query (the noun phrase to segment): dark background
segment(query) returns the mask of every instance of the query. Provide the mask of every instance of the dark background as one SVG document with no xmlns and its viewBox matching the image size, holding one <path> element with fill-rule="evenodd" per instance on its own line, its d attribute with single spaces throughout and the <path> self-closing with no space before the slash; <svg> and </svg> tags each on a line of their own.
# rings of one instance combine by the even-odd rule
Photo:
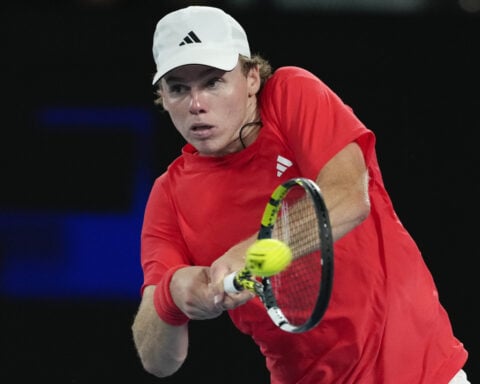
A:
<svg viewBox="0 0 480 384">
<path fill-rule="evenodd" d="M 163 113 L 153 107 L 150 80 L 154 70 L 150 47 L 155 24 L 166 11 L 193 1 L 19 1 L 0 5 L 2 124 L 0 144 L 0 256 L 1 334 L 0 381 L 4 383 L 26 383 L 43 380 L 52 383 L 184 383 L 196 380 L 212 383 L 269 382 L 261 356 L 249 339 L 233 328 L 225 316 L 215 320 L 191 323 L 191 352 L 182 370 L 170 379 L 157 380 L 142 370 L 133 346 L 130 328 L 139 300 L 141 277 L 138 242 L 144 205 L 153 180 L 178 153 L 183 142 Z M 209 2 L 229 10 L 247 30 L 252 50 L 268 58 L 274 66 L 299 65 L 311 70 L 331 86 L 377 136 L 377 147 L 386 185 L 401 219 L 417 241 L 437 283 L 442 302 L 450 314 L 455 333 L 471 353 L 465 369 L 472 383 L 480 382 L 478 317 L 474 308 L 478 286 L 476 279 L 479 186 L 476 133 L 480 127 L 480 12 L 463 12 L 456 2 L 437 1 L 417 11 L 312 9 L 305 11 L 281 8 L 275 1 L 245 2 Z"/>
</svg>

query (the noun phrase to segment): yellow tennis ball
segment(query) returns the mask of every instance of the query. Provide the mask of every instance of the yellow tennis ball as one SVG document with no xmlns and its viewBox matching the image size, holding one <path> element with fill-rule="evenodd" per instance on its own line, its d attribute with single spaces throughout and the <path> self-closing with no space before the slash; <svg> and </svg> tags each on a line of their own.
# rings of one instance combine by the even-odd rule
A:
<svg viewBox="0 0 480 384">
<path fill-rule="evenodd" d="M 292 253 L 289 247 L 283 242 L 279 240 L 267 238 L 258 240 L 248 248 L 246 256 L 246 266 L 253 275 L 264 277 L 269 277 L 280 272 L 289 266 L 292 260 Z"/>
</svg>

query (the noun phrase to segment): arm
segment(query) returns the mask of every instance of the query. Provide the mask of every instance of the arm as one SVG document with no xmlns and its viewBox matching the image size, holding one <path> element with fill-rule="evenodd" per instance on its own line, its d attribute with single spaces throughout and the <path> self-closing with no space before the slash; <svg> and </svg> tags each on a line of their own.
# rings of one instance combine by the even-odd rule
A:
<svg viewBox="0 0 480 384">
<path fill-rule="evenodd" d="M 350 143 L 335 155 L 322 169 L 317 177 L 316 181 L 320 188 L 329 212 L 333 235 L 335 241 L 341 238 L 360 224 L 367 218 L 370 212 L 370 205 L 368 187 L 369 178 L 362 152 L 359 146 L 355 143 Z"/>
<path fill-rule="evenodd" d="M 153 298 L 155 286 L 149 286 L 145 288 L 141 302 L 132 327 L 134 343 L 143 366 L 146 371 L 156 376 L 161 377 L 169 376 L 178 370 L 186 359 L 188 348 L 188 324 L 177 326 L 170 325 L 160 319 L 153 305 Z"/>
<path fill-rule="evenodd" d="M 171 325 L 161 319 L 155 309 L 154 300 L 156 286 L 147 286 L 144 290 L 142 300 L 132 326 L 134 341 L 137 351 L 143 366 L 146 371 L 158 377 L 165 377 L 173 374 L 181 367 L 187 356 L 188 348 L 188 322 L 181 325 Z M 223 308 L 216 306 L 213 301 L 206 267 L 184 267 L 176 271 L 173 275 L 169 286 L 171 295 L 176 307 L 171 310 L 184 314 L 190 319 L 198 320 L 215 318 L 222 313 Z"/>
</svg>

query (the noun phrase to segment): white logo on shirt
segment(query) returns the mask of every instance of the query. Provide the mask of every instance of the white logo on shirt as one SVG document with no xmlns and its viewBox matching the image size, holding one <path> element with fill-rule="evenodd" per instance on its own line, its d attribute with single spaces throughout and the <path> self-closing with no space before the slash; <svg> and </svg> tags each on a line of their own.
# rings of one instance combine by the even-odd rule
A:
<svg viewBox="0 0 480 384">
<path fill-rule="evenodd" d="M 278 154 L 276 167 L 277 171 L 277 177 L 280 177 L 287 169 L 293 165 L 292 161 Z"/>
</svg>

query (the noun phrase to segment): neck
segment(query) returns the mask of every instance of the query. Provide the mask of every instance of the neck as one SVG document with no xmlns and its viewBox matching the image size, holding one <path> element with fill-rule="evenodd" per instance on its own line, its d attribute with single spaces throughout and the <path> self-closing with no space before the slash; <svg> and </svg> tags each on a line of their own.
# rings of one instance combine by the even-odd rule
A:
<svg viewBox="0 0 480 384">
<path fill-rule="evenodd" d="M 240 128 L 239 133 L 239 139 L 244 149 L 252 143 L 254 142 L 258 135 L 259 131 L 262 126 L 262 122 L 259 118 L 258 120 L 252 121 L 245 124 Z"/>
</svg>

